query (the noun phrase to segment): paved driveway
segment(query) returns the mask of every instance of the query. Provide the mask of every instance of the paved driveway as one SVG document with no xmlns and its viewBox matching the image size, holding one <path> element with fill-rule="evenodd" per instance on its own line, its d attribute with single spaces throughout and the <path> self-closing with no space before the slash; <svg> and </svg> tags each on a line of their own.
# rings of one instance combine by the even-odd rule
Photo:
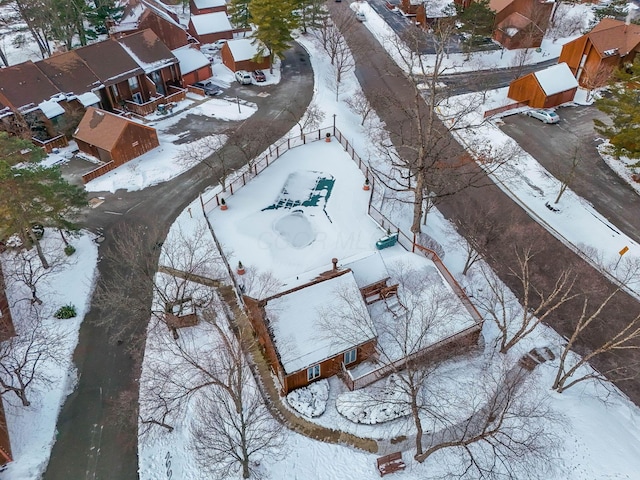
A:
<svg viewBox="0 0 640 480">
<path fill-rule="evenodd" d="M 547 125 L 522 114 L 505 117 L 502 129 L 551 173 L 556 177 L 569 162 L 577 150 L 580 160 L 575 178 L 569 187 L 576 193 L 590 202 L 598 212 L 636 241 L 640 243 L 640 217 L 630 212 L 640 212 L 640 198 L 629 185 L 618 177 L 606 164 L 595 149 L 600 139 L 593 127 L 593 118 L 606 119 L 605 115 L 593 106 L 578 106 L 557 109 L 562 121 L 556 125 Z"/>
</svg>

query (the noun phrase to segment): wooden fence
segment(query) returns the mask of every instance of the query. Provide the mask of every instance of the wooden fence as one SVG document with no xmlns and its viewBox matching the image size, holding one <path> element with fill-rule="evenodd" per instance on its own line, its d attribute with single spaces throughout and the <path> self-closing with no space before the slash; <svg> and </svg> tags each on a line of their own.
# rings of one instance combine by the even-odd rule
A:
<svg viewBox="0 0 640 480">
<path fill-rule="evenodd" d="M 512 104 L 506 105 L 493 109 L 485 111 L 483 115 L 485 119 L 486 118 L 495 115 L 499 113 L 517 108 L 525 107 L 529 106 L 527 102 L 518 102 Z"/>
<path fill-rule="evenodd" d="M 43 141 L 38 139 L 34 137 L 31 139 L 34 144 L 44 149 L 47 153 L 51 153 L 55 148 L 61 148 L 65 147 L 69 145 L 67 138 L 63 133 L 53 138 Z"/>
<path fill-rule="evenodd" d="M 115 162 L 111 161 L 106 163 L 87 173 L 82 175 L 82 180 L 85 184 L 90 181 L 116 168 Z"/>
<path fill-rule="evenodd" d="M 309 143 L 325 139 L 327 133 L 333 133 L 333 140 L 338 140 L 346 152 L 369 181 L 371 187 L 368 205 L 368 215 L 385 231 L 389 230 L 398 234 L 398 243 L 408 251 L 422 254 L 430 259 L 473 319 L 475 324 L 444 339 L 438 341 L 404 358 L 383 366 L 358 378 L 353 378 L 343 364 L 342 378 L 351 390 L 365 386 L 399 369 L 407 362 L 435 352 L 470 336 L 479 334 L 484 320 L 464 291 L 444 264 L 436 252 L 419 244 L 414 233 L 407 234 L 403 231 L 372 204 L 377 184 L 376 179 L 367 162 L 363 161 L 341 131 L 334 127 L 328 127 L 303 135 L 284 139 L 269 148 L 269 152 L 256 161 L 250 163 L 229 182 L 225 191 L 218 193 L 205 200 L 201 193 L 200 198 L 203 211 L 208 223 L 207 214 L 219 206 L 222 198 L 228 198 L 250 181 L 286 152 L 291 149 Z M 226 266 L 232 272 L 230 266 Z"/>
<path fill-rule="evenodd" d="M 168 88 L 168 95 L 160 96 L 153 99 L 147 102 L 140 104 L 127 100 L 125 103 L 125 107 L 128 111 L 141 116 L 145 116 L 154 113 L 160 104 L 167 104 L 173 102 L 178 102 L 185 99 L 187 91 L 188 90 L 176 87 L 170 86 Z"/>
</svg>

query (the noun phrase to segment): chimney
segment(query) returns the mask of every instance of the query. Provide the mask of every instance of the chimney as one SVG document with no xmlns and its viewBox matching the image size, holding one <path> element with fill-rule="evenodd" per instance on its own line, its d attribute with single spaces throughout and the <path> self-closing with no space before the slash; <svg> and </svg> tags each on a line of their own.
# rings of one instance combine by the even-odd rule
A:
<svg viewBox="0 0 640 480">
<path fill-rule="evenodd" d="M 336 258 L 332 258 L 333 270 L 333 271 L 337 271 L 338 269 L 337 265 L 338 261 L 338 259 Z"/>
</svg>

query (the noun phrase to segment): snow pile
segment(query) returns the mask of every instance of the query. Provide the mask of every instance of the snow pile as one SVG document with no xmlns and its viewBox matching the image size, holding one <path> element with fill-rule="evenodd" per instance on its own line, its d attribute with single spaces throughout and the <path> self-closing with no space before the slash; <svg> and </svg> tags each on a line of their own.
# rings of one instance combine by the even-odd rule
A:
<svg viewBox="0 0 640 480">
<path fill-rule="evenodd" d="M 396 374 L 392 374 L 387 378 L 385 387 L 380 391 L 375 392 L 358 390 L 341 394 L 336 400 L 336 407 L 339 413 L 351 421 L 356 423 L 371 424 L 377 424 L 387 422 L 399 418 L 410 415 L 409 403 L 407 399 L 407 394 L 401 388 Z"/>
<path fill-rule="evenodd" d="M 295 390 L 289 393 L 286 398 L 288 404 L 296 411 L 306 417 L 311 418 L 317 417 L 321 415 L 325 412 L 327 405 L 327 401 L 329 397 L 329 384 L 327 379 L 322 379 L 307 386 Z"/>
</svg>

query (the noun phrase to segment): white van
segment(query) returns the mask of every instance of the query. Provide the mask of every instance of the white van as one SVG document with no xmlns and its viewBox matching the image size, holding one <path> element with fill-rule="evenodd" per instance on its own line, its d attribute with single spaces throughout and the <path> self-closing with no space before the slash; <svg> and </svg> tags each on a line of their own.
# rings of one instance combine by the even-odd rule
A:
<svg viewBox="0 0 640 480">
<path fill-rule="evenodd" d="M 236 81 L 242 85 L 247 85 L 252 83 L 252 79 L 250 73 L 244 70 L 240 70 L 235 72 L 235 75 Z"/>
</svg>

